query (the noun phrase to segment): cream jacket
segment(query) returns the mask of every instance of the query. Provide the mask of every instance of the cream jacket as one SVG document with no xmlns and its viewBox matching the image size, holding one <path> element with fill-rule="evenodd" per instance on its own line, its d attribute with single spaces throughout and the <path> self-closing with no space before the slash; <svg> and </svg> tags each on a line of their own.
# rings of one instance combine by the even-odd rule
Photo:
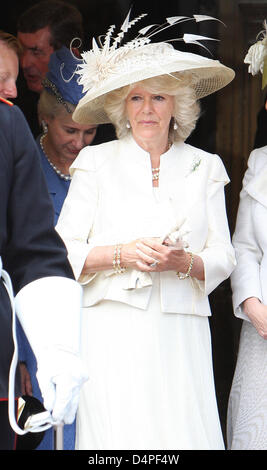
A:
<svg viewBox="0 0 267 470">
<path fill-rule="evenodd" d="M 163 312 L 204 315 L 210 315 L 208 296 L 222 281 L 229 277 L 236 261 L 230 239 L 225 208 L 224 186 L 229 180 L 220 158 L 183 143 L 175 144 L 161 157 L 160 170 L 160 186 L 156 195 L 152 183 L 150 155 L 137 145 L 132 136 L 127 138 L 85 148 L 80 153 L 71 168 L 73 179 L 56 228 L 66 244 L 73 269 L 76 277 L 84 287 L 84 306 L 91 306 L 105 299 L 124 302 L 142 309 L 146 309 L 150 298 L 153 275 L 130 269 L 122 274 L 114 274 L 112 270 L 85 276 L 81 273 L 88 252 L 95 246 L 129 242 L 141 237 L 161 237 L 170 232 L 179 230 L 190 250 L 203 258 L 205 273 L 205 282 L 200 282 L 194 279 L 179 280 L 175 272 L 169 271 L 160 273 L 160 290 L 161 308 Z"/>
<path fill-rule="evenodd" d="M 231 282 L 233 294 L 233 305 L 235 315 L 248 321 L 248 317 L 242 311 L 241 305 L 244 300 L 250 297 L 258 297 L 263 303 L 267 305 L 267 236 L 266 232 L 267 222 L 267 146 L 262 148 L 254 150 L 250 155 L 248 162 L 248 167 L 243 180 L 243 186 L 240 195 L 240 199 L 235 230 L 233 237 L 233 242 L 236 251 L 237 265 L 231 277 Z"/>
</svg>

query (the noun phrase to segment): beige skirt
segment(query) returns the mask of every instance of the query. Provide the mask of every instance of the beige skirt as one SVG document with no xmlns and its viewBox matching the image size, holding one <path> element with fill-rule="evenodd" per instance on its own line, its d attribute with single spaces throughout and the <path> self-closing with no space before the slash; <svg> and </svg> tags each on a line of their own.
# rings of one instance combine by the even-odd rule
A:
<svg viewBox="0 0 267 470">
<path fill-rule="evenodd" d="M 82 352 L 88 368 L 89 380 L 82 389 L 77 419 L 76 448 L 80 450 L 135 450 L 139 449 L 222 450 L 224 445 L 218 414 L 214 387 L 210 333 L 208 318 L 196 316 L 161 312 L 158 284 L 158 275 L 154 279 L 151 299 L 148 310 L 140 310 L 125 304 L 111 301 L 103 301 L 97 305 L 83 310 L 82 345 Z"/>
<path fill-rule="evenodd" d="M 267 341 L 260 336 L 254 326 L 249 321 L 243 321 L 240 339 L 238 358 L 229 400 L 227 422 L 227 447 L 231 450 L 267 450 Z"/>
</svg>

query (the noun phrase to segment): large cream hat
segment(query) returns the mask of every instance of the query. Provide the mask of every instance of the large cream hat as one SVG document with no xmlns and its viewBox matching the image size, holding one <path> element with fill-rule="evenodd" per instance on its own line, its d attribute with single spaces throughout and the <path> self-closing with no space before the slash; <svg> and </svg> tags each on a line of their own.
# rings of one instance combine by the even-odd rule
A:
<svg viewBox="0 0 267 470">
<path fill-rule="evenodd" d="M 158 29 L 157 25 L 151 25 L 139 31 L 139 36 L 123 45 L 119 45 L 126 31 L 141 18 L 146 15 L 142 15 L 130 22 L 128 14 L 120 32 L 110 45 L 114 26 L 111 26 L 105 37 L 104 43 L 99 47 L 94 39 L 92 50 L 82 53 L 83 63 L 77 71 L 79 75 L 78 82 L 84 86 L 85 95 L 79 102 L 73 115 L 74 120 L 82 124 L 101 124 L 110 122 L 104 110 L 105 95 L 114 90 L 153 77 L 167 74 L 179 79 L 180 71 L 190 73 L 192 84 L 196 92 L 196 98 L 200 99 L 226 86 L 234 77 L 234 71 L 222 64 L 217 60 L 210 59 L 196 54 L 179 51 L 167 42 L 151 43 L 151 37 L 163 27 Z M 186 43 L 200 44 L 200 40 L 208 40 L 212 38 L 188 34 L 184 34 L 182 40 Z M 193 19 L 185 17 L 173 17 L 167 19 L 167 27 L 180 22 Z M 214 18 L 194 14 L 194 21 L 201 21 Z M 149 30 L 151 34 L 145 35 Z"/>
</svg>

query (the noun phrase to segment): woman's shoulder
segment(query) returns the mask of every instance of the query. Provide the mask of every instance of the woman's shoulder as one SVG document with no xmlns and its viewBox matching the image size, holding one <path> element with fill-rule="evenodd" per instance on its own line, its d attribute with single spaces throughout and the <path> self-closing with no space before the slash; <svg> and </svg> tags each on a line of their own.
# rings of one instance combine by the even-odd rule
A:
<svg viewBox="0 0 267 470">
<path fill-rule="evenodd" d="M 267 144 L 266 146 L 252 150 L 248 159 L 248 167 L 253 168 L 256 173 L 262 168 L 267 165 Z"/>
<path fill-rule="evenodd" d="M 76 170 L 74 169 L 79 169 L 87 171 L 97 171 L 108 159 L 112 158 L 112 155 L 116 155 L 118 144 L 118 140 L 112 140 L 114 141 L 107 142 L 100 144 L 87 146 L 81 150 L 79 154 L 71 166 L 71 171 Z"/>
<path fill-rule="evenodd" d="M 195 171 L 199 167 L 205 167 L 207 172 L 208 176 L 211 180 L 220 181 L 227 183 L 229 182 L 229 178 L 222 159 L 218 154 L 212 153 L 199 148 L 193 146 L 189 144 L 184 144 L 187 154 L 191 156 L 192 161 L 193 171 Z"/>
<path fill-rule="evenodd" d="M 267 166 L 267 146 L 266 146 L 253 150 L 249 156 L 247 168 L 244 175 L 243 182 L 243 190 L 249 194 L 253 198 L 258 201 L 266 207 L 267 207 L 267 192 L 266 188 Z"/>
<path fill-rule="evenodd" d="M 199 148 L 187 143 L 184 144 L 184 145 L 187 152 L 193 156 L 197 155 L 202 158 L 209 161 L 218 161 L 222 159 L 217 155 L 217 154 L 209 152 Z"/>
</svg>

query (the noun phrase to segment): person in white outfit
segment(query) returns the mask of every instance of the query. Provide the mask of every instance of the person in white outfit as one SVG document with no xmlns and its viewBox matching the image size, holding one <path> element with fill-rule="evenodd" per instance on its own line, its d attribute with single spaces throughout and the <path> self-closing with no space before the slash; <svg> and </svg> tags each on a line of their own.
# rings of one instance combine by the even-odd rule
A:
<svg viewBox="0 0 267 470">
<path fill-rule="evenodd" d="M 244 175 L 233 242 L 236 251 L 237 265 L 231 277 L 231 282 L 233 293 L 233 306 L 235 315 L 243 320 L 240 337 L 240 341 L 237 362 L 229 399 L 227 425 L 227 434 L 228 448 L 232 450 L 267 450 L 267 401 L 266 397 L 267 375 L 267 293 L 266 285 L 267 279 L 267 237 L 265 233 L 265 220 L 267 213 L 267 146 L 252 151 L 248 160 L 248 167 Z M 265 32 L 260 40 L 250 48 L 244 62 L 249 64 L 249 71 L 254 75 L 263 70 L 267 50 L 266 33 L 266 21 L 265 24 Z M 265 75 L 263 73 L 263 89 L 267 83 Z"/>
<path fill-rule="evenodd" d="M 77 418 L 77 449 L 223 449 L 224 445 L 218 413 L 214 387 L 209 320 L 210 311 L 208 296 L 234 269 L 235 258 L 230 239 L 225 208 L 224 187 L 229 181 L 221 158 L 183 143 L 196 125 L 199 114 L 198 99 L 226 86 L 234 78 L 234 72 L 217 61 L 178 51 L 168 43 L 150 43 L 151 28 L 142 30 L 142 37 L 120 46 L 124 33 L 144 15 L 131 21 L 128 15 L 117 37 L 111 40 L 111 27 L 100 48 L 93 39 L 93 50 L 83 53 L 84 64 L 78 72 L 80 81 L 88 91 L 78 105 L 72 117 L 78 122 L 112 122 L 116 128 L 118 140 L 83 149 L 71 168 L 72 182 L 60 216 L 57 228 L 67 246 L 70 261 L 76 277 L 83 286 L 82 353 L 88 368 L 89 382 L 84 385 Z"/>
</svg>

